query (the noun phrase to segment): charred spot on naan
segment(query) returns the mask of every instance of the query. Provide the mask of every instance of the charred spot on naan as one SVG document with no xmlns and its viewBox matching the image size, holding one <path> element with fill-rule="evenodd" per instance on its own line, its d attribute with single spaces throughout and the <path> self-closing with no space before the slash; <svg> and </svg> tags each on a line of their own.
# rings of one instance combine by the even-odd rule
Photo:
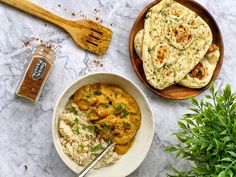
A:
<svg viewBox="0 0 236 177">
<path fill-rule="evenodd" d="M 170 55 L 170 51 L 167 45 L 163 44 L 161 44 L 154 46 L 155 47 L 151 50 L 150 51 L 150 52 L 152 56 L 152 64 L 158 68 L 162 67 L 166 62 L 168 59 Z"/>
<path fill-rule="evenodd" d="M 169 50 L 168 47 L 161 45 L 157 53 L 157 62 L 161 64 L 162 64 L 164 60 L 167 55 Z"/>
<path fill-rule="evenodd" d="M 181 23 L 181 24 L 178 25 L 172 29 L 171 36 L 171 41 L 172 45 L 176 47 L 177 48 L 181 49 L 185 49 L 190 45 L 192 40 L 193 40 L 193 34 L 190 28 L 186 25 Z"/>
<path fill-rule="evenodd" d="M 204 79 L 207 75 L 206 69 L 200 61 L 190 72 L 189 75 L 194 78 L 198 78 L 200 80 Z"/>
<path fill-rule="evenodd" d="M 177 43 L 188 43 L 190 42 L 192 38 L 192 34 L 191 30 L 187 28 L 187 27 L 182 24 L 181 24 L 175 29 L 174 30 L 174 36 L 176 39 Z"/>
</svg>

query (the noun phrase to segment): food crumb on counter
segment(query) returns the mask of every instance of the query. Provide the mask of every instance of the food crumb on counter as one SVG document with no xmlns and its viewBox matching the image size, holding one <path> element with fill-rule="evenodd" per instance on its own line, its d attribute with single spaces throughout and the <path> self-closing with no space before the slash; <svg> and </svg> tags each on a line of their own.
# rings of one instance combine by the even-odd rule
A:
<svg viewBox="0 0 236 177">
<path fill-rule="evenodd" d="M 103 67 L 103 63 L 102 65 L 101 61 L 94 59 L 93 61 L 96 67 L 100 67 L 98 66 Z"/>
<path fill-rule="evenodd" d="M 28 170 L 28 166 L 26 165 L 24 165 L 24 171 L 27 171 Z"/>
<path fill-rule="evenodd" d="M 29 46 L 31 41 L 29 40 L 23 40 L 24 46 L 24 47 L 28 47 Z"/>
<path fill-rule="evenodd" d="M 94 11 L 95 14 L 101 11 L 95 8 Z"/>
<path fill-rule="evenodd" d="M 30 43 L 35 43 L 39 45 L 42 45 L 50 49 L 54 48 L 54 45 L 50 42 L 46 42 L 41 39 L 37 37 L 33 37 L 26 39 L 22 40 L 23 44 L 23 47 L 28 47 L 32 44 Z"/>
</svg>

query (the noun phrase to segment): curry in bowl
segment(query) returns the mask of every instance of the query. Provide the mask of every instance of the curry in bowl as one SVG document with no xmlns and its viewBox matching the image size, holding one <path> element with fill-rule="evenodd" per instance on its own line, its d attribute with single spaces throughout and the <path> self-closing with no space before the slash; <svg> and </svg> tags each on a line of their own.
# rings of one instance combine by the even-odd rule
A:
<svg viewBox="0 0 236 177">
<path fill-rule="evenodd" d="M 63 151 L 73 160 L 81 166 L 85 166 L 90 162 L 105 148 L 108 143 L 114 142 L 116 145 L 103 159 L 97 166 L 97 168 L 113 164 L 118 160 L 120 156 L 127 153 L 135 139 L 135 136 L 141 125 L 141 113 L 138 104 L 132 96 L 118 86 L 110 84 L 96 83 L 98 84 L 92 84 L 86 85 L 80 88 L 73 94 L 68 102 L 64 112 L 58 115 L 59 121 L 59 129 L 60 141 L 63 147 Z"/>
</svg>

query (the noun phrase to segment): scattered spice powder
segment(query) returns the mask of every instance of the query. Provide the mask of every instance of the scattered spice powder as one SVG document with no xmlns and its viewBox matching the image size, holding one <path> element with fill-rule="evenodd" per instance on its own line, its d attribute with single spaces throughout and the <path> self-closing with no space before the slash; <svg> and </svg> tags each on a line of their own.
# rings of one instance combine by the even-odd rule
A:
<svg viewBox="0 0 236 177">
<path fill-rule="evenodd" d="M 103 63 L 102 65 L 101 61 L 94 59 L 93 62 L 97 68 L 98 66 L 103 67 Z"/>
<path fill-rule="evenodd" d="M 77 15 L 73 12 L 70 14 L 73 16 Z"/>
</svg>

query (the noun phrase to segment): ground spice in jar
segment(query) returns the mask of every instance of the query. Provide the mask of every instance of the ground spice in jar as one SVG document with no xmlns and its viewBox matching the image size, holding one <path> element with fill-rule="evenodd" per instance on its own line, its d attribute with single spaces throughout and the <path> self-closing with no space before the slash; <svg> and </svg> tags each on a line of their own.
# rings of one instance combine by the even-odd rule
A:
<svg viewBox="0 0 236 177">
<path fill-rule="evenodd" d="M 35 104 L 37 102 L 39 98 L 44 85 L 53 67 L 55 58 L 56 58 L 56 54 L 52 51 L 52 49 L 42 45 L 41 45 L 36 48 L 36 52 L 32 55 L 31 60 L 29 64 L 21 82 L 16 92 L 16 95 L 31 101 Z"/>
</svg>

